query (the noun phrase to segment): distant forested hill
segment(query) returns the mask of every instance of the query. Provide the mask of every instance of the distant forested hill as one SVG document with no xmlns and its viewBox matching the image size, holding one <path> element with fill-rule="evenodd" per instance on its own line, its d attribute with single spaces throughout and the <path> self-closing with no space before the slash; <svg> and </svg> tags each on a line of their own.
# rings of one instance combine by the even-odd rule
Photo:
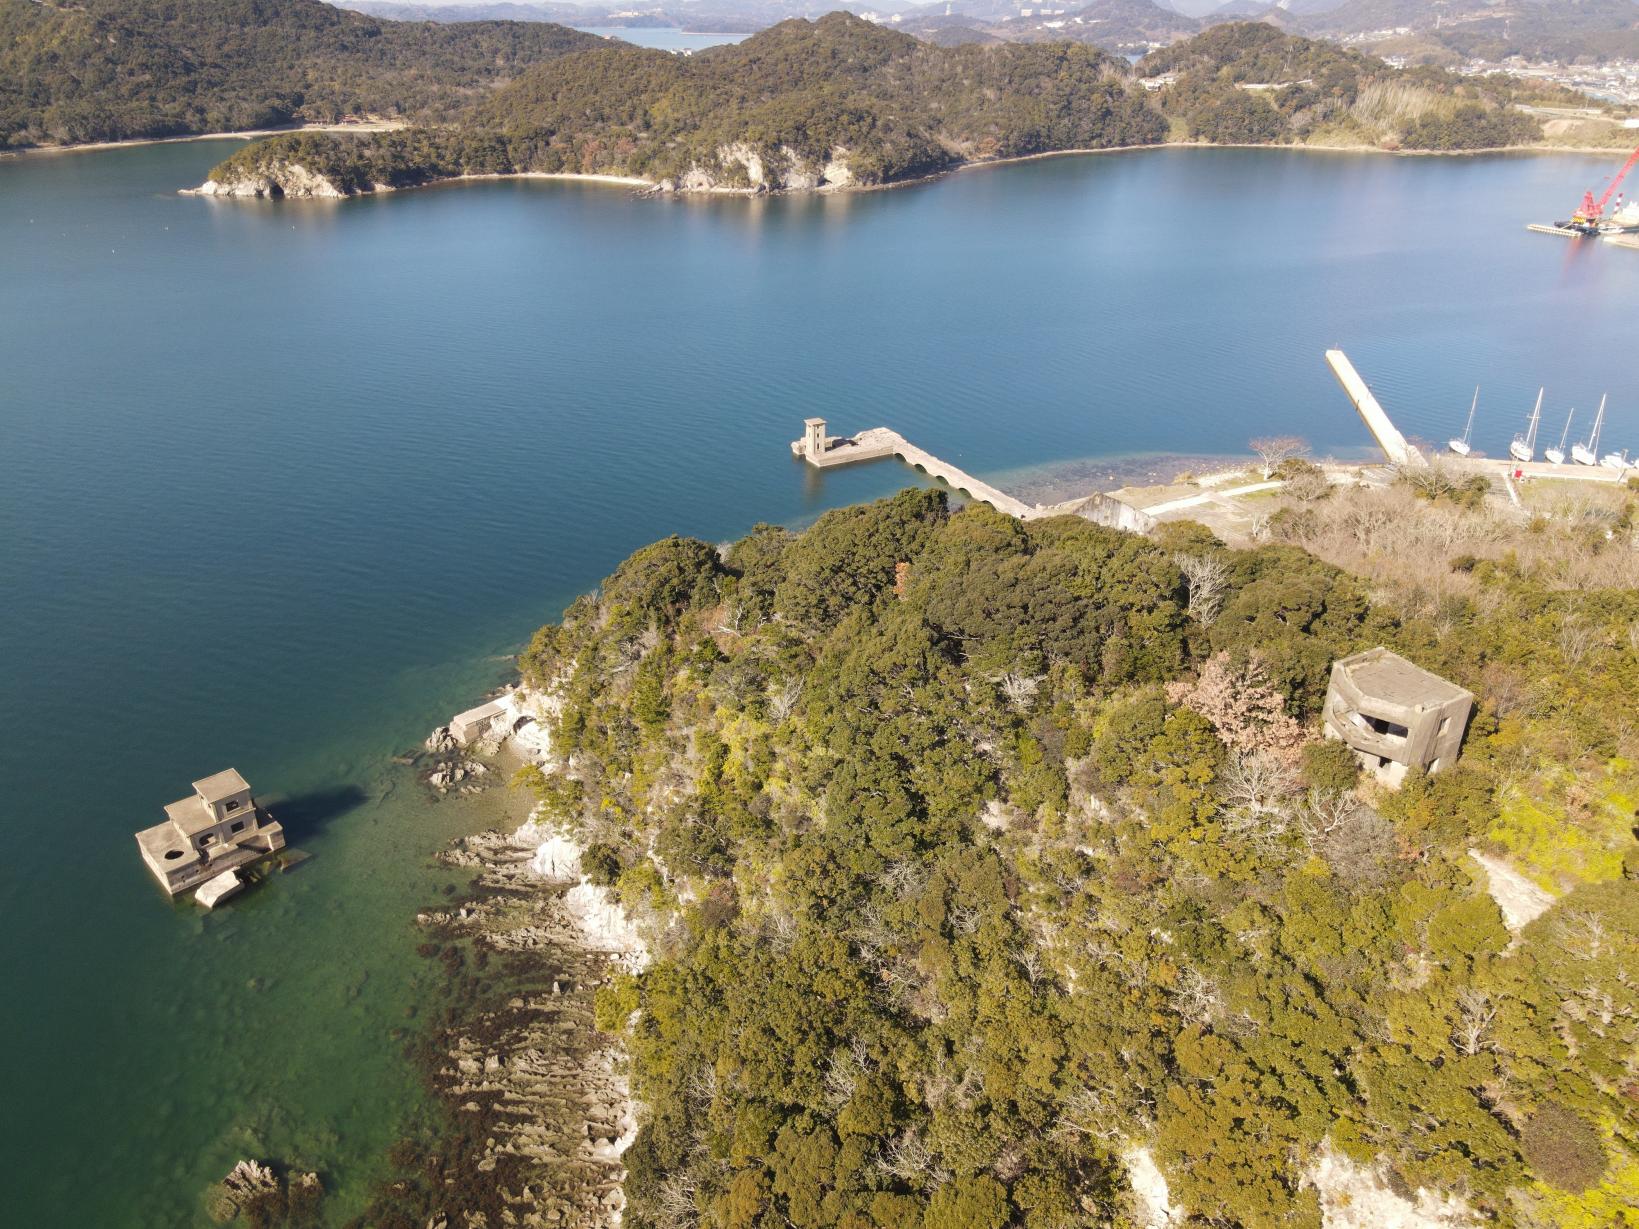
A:
<svg viewBox="0 0 1639 1229">
<path fill-rule="evenodd" d="M 1164 139 L 1166 124 L 1141 92 L 1129 89 L 1127 65 L 1095 48 L 1066 44 L 936 47 L 839 12 L 814 22 L 786 21 L 743 42 L 684 57 L 609 42 L 537 67 L 478 106 L 462 128 L 393 134 L 362 140 L 311 136 L 280 138 L 244 150 L 212 174 L 220 181 L 261 174 L 294 158 L 345 190 L 412 183 L 460 174 L 529 171 L 625 174 L 706 186 L 813 187 L 819 182 L 878 183 L 924 175 L 967 161 L 1064 149 L 1154 143 Z"/>
<path fill-rule="evenodd" d="M 1531 142 L 1542 135 L 1538 122 L 1511 106 L 1522 87 L 1500 78 L 1462 78 L 1433 67 L 1397 71 L 1377 59 L 1330 43 L 1287 35 L 1266 24 L 1245 22 L 1214 26 L 1197 37 L 1152 53 L 1139 63 L 1138 72 L 1152 76 L 1170 74 L 1177 80 L 1161 93 L 1161 104 L 1191 138 L 1226 143 L 1278 143 L 1294 141 L 1332 145 L 1365 144 L 1389 148 L 1448 150 L 1492 148 Z"/>
<path fill-rule="evenodd" d="M 74 4 L 0 0 L 0 146 L 69 143 L 244 129 L 302 120 L 333 120 L 350 111 L 445 119 L 478 94 L 546 58 L 600 43 L 595 37 L 550 24 L 472 23 L 441 25 L 384 22 L 313 0 L 77 0 Z"/>
<path fill-rule="evenodd" d="M 1221 25 L 1149 56 L 1137 68 L 1155 89 L 1141 87 L 1128 63 L 1091 47 L 1067 42 L 932 45 L 840 12 L 814 22 L 790 20 L 741 42 L 686 57 L 609 42 L 541 64 L 474 106 L 459 124 L 364 137 L 305 134 L 277 137 L 242 150 L 213 171 L 210 191 L 235 195 L 343 195 L 470 175 L 531 172 L 630 175 L 667 188 L 792 190 L 901 181 L 967 163 L 1053 151 L 1153 144 L 1169 139 L 1242 144 L 1300 144 L 1465 151 L 1531 143 L 1543 135 L 1537 121 L 1515 108 L 1517 86 L 1506 81 L 1466 79 L 1435 68 L 1398 70 L 1368 56 L 1247 22 Z"/>
<path fill-rule="evenodd" d="M 1294 16 L 1303 33 L 1336 38 L 1372 33 L 1383 50 L 1417 59 L 1446 62 L 1473 56 L 1496 62 L 1512 56 L 1567 62 L 1639 57 L 1639 6 L 1628 0 L 1442 0 L 1349 0 L 1320 10 L 1307 10 Z"/>
</svg>

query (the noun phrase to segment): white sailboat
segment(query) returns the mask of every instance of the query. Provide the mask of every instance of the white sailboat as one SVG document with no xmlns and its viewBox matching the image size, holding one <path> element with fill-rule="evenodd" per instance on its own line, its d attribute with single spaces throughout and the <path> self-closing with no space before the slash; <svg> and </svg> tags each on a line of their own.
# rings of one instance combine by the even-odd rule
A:
<svg viewBox="0 0 1639 1229">
<path fill-rule="evenodd" d="M 1448 448 L 1455 454 L 1466 457 L 1471 453 L 1471 446 L 1470 441 L 1479 389 L 1477 385 L 1474 394 L 1464 433 L 1461 438 L 1454 438 L 1448 441 Z"/>
<path fill-rule="evenodd" d="M 1535 458 L 1535 443 L 1544 391 L 1540 388 L 1535 407 L 1529 420 L 1527 432 L 1523 435 L 1516 435 L 1510 445 L 1510 454 L 1516 461 L 1529 462 Z"/>
<path fill-rule="evenodd" d="M 1545 458 L 1554 465 L 1563 465 L 1566 459 L 1565 446 L 1568 439 L 1569 428 L 1574 418 L 1574 406 L 1569 415 L 1559 443 L 1557 447 L 1551 447 L 1545 450 Z"/>
<path fill-rule="evenodd" d="M 1603 466 L 1620 472 L 1628 468 L 1630 464 L 1627 455 L 1627 450 L 1623 449 L 1620 453 L 1614 451 L 1605 455 L 1600 462 Z"/>
<path fill-rule="evenodd" d="M 1572 450 L 1572 458 L 1576 463 L 1591 466 L 1599 463 L 1597 450 L 1607 398 L 1602 396 L 1591 437 L 1587 442 L 1576 444 Z"/>
</svg>

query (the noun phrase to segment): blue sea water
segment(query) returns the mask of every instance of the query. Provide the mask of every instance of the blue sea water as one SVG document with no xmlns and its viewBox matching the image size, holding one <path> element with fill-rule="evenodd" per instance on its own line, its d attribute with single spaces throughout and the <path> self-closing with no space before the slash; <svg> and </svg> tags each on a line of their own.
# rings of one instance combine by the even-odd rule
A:
<svg viewBox="0 0 1639 1229">
<path fill-rule="evenodd" d="M 759 521 L 796 522 L 918 479 L 891 462 L 817 476 L 786 449 L 811 414 L 844 431 L 882 423 L 998 485 L 1030 494 L 1092 467 L 1152 469 L 1241 450 L 1254 434 L 1301 433 L 1319 450 L 1360 455 L 1370 442 L 1321 358 L 1341 344 L 1406 431 L 1439 441 L 1458 430 L 1480 383 L 1476 446 L 1499 455 L 1546 384 L 1545 432 L 1610 392 L 1607 445 L 1639 447 L 1639 398 L 1631 357 L 1639 252 L 1527 235 L 1523 222 L 1553 218 L 1610 168 L 1590 157 L 1415 158 L 1192 149 L 1056 159 L 980 170 L 901 190 L 807 199 L 649 200 L 604 185 L 484 183 L 345 202 L 220 202 L 176 195 L 234 146 L 201 142 L 0 161 L 0 919 L 0 1042 L 8 1059 L 0 1222 L 166 1227 L 203 1221 L 202 1190 L 244 1154 L 320 1169 L 338 1221 L 357 1205 L 419 1094 L 401 1047 L 437 974 L 416 959 L 413 913 L 449 881 L 428 859 L 453 833 L 522 816 L 506 795 L 434 804 L 393 756 L 507 674 L 507 654 L 638 545 L 672 532 L 728 539 Z M 197 778 L 232 764 L 268 799 L 312 861 L 212 915 L 167 903 L 149 881 L 131 838 Z"/>
</svg>

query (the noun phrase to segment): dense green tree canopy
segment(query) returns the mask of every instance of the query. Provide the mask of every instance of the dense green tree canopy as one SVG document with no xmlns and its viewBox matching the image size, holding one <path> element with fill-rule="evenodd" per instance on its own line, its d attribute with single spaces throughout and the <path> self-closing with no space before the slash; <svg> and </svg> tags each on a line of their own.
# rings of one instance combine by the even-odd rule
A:
<svg viewBox="0 0 1639 1229">
<path fill-rule="evenodd" d="M 625 1035 L 644 1119 L 627 1161 L 630 1225 L 1048 1228 L 1129 1223 L 1128 1150 L 1148 1148 L 1177 1202 L 1214 1226 L 1318 1225 L 1309 1167 L 1321 1147 L 1456 1198 L 1502 1225 L 1609 1225 L 1639 1176 L 1634 991 L 1639 965 L 1639 878 L 1591 858 L 1562 902 L 1514 936 L 1467 850 L 1482 845 L 1517 776 L 1516 729 L 1492 716 L 1475 653 L 1516 654 L 1497 631 L 1549 596 L 1520 578 L 1496 627 L 1475 611 L 1440 636 L 1415 615 L 1368 603 L 1362 582 L 1290 545 L 1232 552 L 1207 534 L 1171 528 L 1156 542 L 1068 517 L 1022 522 L 915 489 L 873 505 L 830 512 L 801 534 L 764 526 L 722 551 L 682 538 L 646 547 L 530 646 L 525 673 L 564 697 L 554 736 L 562 767 L 537 783 L 548 814 L 580 836 L 596 874 L 659 936 L 651 964 L 600 991 L 599 1020 Z M 1332 657 L 1382 640 L 1422 655 L 1482 694 L 1460 767 L 1387 795 L 1359 781 L 1351 759 L 1316 741 L 1313 717 Z M 1191 620 L 1178 547 L 1221 556 L 1230 588 L 1210 629 Z M 1273 707 L 1310 744 L 1262 743 L 1225 722 Z M 1624 753 L 1639 730 L 1632 692 L 1597 690 Z M 1215 702 L 1211 678 L 1257 690 L 1257 704 Z M 1624 641 L 1609 666 L 1632 677 L 1639 646 Z M 1594 592 L 1586 610 L 1628 608 Z"/>
</svg>

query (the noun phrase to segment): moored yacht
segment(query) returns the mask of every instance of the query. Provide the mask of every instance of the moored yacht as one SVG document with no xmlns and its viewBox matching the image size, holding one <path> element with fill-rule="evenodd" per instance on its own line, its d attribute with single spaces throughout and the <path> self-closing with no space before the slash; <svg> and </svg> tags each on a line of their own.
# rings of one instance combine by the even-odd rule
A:
<svg viewBox="0 0 1639 1229">
<path fill-rule="evenodd" d="M 1449 450 L 1460 456 L 1468 456 L 1472 450 L 1470 442 L 1479 388 L 1476 386 L 1464 433 L 1461 438 L 1453 438 L 1448 443 Z"/>
<path fill-rule="evenodd" d="M 1576 444 L 1572 450 L 1572 459 L 1579 464 L 1591 466 L 1600 463 L 1597 452 L 1607 396 L 1602 396 L 1592 433 L 1588 441 Z"/>
<path fill-rule="evenodd" d="M 1561 439 L 1556 447 L 1545 448 L 1545 458 L 1554 465 L 1562 465 L 1566 459 L 1565 446 L 1568 439 L 1569 430 L 1574 417 L 1574 406 L 1568 415 Z"/>
<path fill-rule="evenodd" d="M 1514 459 L 1520 462 L 1531 462 L 1535 455 L 1535 442 L 1539 423 L 1544 390 L 1539 388 L 1539 393 L 1535 406 L 1528 422 L 1527 432 L 1522 435 L 1516 435 L 1510 445 L 1509 452 Z"/>
</svg>

